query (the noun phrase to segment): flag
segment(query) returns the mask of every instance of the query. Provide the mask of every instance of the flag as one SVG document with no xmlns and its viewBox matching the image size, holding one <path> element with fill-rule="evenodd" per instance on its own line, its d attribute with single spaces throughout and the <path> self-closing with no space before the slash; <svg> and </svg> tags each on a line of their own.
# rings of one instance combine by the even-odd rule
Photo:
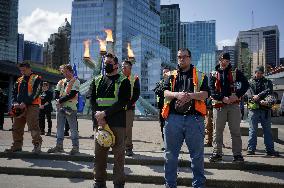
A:
<svg viewBox="0 0 284 188">
<path fill-rule="evenodd" d="M 105 67 L 104 60 L 104 56 L 102 56 L 101 59 L 101 74 L 103 75 L 107 74 L 105 72 L 104 65 Z"/>
<path fill-rule="evenodd" d="M 80 93 L 79 91 L 78 94 L 78 98 L 77 111 L 79 112 L 83 112 L 85 104 L 83 97 Z M 78 78 L 77 69 L 76 65 L 74 62 L 73 69 L 73 76 L 76 78 Z"/>
<path fill-rule="evenodd" d="M 75 62 L 73 66 L 73 72 L 74 70 L 73 76 L 76 78 L 78 78 L 77 72 L 77 68 Z"/>
</svg>

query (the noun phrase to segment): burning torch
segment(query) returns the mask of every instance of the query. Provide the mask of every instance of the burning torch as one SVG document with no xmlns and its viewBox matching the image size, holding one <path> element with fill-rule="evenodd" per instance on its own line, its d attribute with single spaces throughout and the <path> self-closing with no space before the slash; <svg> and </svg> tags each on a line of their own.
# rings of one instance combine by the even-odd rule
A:
<svg viewBox="0 0 284 188">
<path fill-rule="evenodd" d="M 106 49 L 108 53 L 114 54 L 114 42 L 113 38 L 112 31 L 111 29 L 106 29 L 104 30 L 107 35 L 106 41 L 107 45 L 106 43 Z"/>
<path fill-rule="evenodd" d="M 95 62 L 91 59 L 90 54 L 90 42 L 92 41 L 88 40 L 85 40 L 84 43 L 84 54 L 83 61 L 86 66 L 93 70 L 94 68 L 95 70 Z"/>
<path fill-rule="evenodd" d="M 132 49 L 131 48 L 130 43 L 128 43 L 127 48 L 128 59 L 133 65 L 136 61 L 135 60 L 135 57 Z"/>
</svg>

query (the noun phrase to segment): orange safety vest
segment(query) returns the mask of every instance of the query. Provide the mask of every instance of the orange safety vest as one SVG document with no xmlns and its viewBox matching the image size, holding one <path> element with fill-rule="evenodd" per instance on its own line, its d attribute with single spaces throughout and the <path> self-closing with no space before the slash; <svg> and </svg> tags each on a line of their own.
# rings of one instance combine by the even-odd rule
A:
<svg viewBox="0 0 284 188">
<path fill-rule="evenodd" d="M 75 83 L 76 79 L 77 78 L 72 78 L 67 85 L 67 88 L 66 86 L 65 91 L 66 95 L 68 95 L 70 93 L 74 83 Z M 64 87 L 64 83 L 68 80 L 67 79 L 63 79 L 59 81 L 59 83 L 60 87 Z M 73 101 L 73 100 L 75 101 L 76 100 L 77 102 L 78 98 L 78 94 L 75 94 L 77 95 L 73 98 L 69 100 Z M 60 91 L 60 96 L 61 98 L 64 94 L 64 92 L 62 92 L 61 88 Z"/>
<path fill-rule="evenodd" d="M 193 68 L 193 79 L 194 89 L 194 93 L 199 92 L 200 90 L 201 85 L 202 85 L 205 74 L 200 72 L 194 67 Z M 194 102 L 195 106 L 194 106 L 196 111 L 200 112 L 202 116 L 205 116 L 207 112 L 206 104 L 204 100 L 195 100 Z M 170 108 L 170 103 L 171 101 L 165 99 L 165 102 L 162 111 L 161 116 L 165 119 L 168 117 Z M 177 71 L 175 69 L 171 75 L 173 76 L 173 80 L 169 81 L 171 82 L 171 90 L 173 93 L 174 89 L 177 75 Z"/>
<path fill-rule="evenodd" d="M 33 87 L 36 79 L 38 78 L 42 78 L 40 76 L 32 73 L 29 78 L 28 83 L 28 94 L 29 96 L 32 95 L 33 91 Z M 24 76 L 22 76 L 17 79 L 18 87 L 18 94 L 20 91 L 20 86 L 24 78 Z M 32 104 L 40 105 L 41 103 L 41 99 L 39 95 L 38 97 L 33 100 Z"/>
</svg>

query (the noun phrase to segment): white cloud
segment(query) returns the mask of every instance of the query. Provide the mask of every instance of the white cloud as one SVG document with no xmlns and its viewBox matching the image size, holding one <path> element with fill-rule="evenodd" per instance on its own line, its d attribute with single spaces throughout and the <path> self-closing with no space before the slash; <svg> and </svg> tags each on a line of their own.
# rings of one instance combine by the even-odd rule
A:
<svg viewBox="0 0 284 188">
<path fill-rule="evenodd" d="M 218 41 L 217 44 L 219 50 L 222 50 L 223 48 L 223 46 L 231 46 L 235 45 L 236 40 L 234 39 L 223 39 L 225 40 Z"/>
<path fill-rule="evenodd" d="M 66 17 L 71 24 L 71 14 L 61 14 L 56 12 L 52 12 L 44 10 L 37 8 L 28 16 L 22 18 L 19 24 L 19 33 L 23 33 L 24 35 L 24 39 L 26 40 L 35 41 L 41 43 L 43 43 L 47 41 L 50 35 L 51 34 L 57 32 L 59 26 L 64 22 L 64 21 Z"/>
</svg>

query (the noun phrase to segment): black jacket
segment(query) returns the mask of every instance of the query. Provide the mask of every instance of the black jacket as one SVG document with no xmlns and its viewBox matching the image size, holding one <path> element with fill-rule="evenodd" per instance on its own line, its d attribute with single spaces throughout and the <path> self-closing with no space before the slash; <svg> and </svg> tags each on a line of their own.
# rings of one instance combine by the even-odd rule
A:
<svg viewBox="0 0 284 188">
<path fill-rule="evenodd" d="M 15 83 L 12 95 L 12 103 L 19 103 L 19 104 L 23 102 L 26 105 L 31 105 L 35 98 L 39 97 L 41 92 L 41 79 L 39 76 L 35 81 L 33 87 L 33 91 L 31 95 L 29 97 L 28 92 L 28 83 L 30 76 L 24 76 L 24 78 L 20 86 L 20 88 L 19 90 L 22 91 L 18 93 L 18 86 L 18 82 Z"/>
<path fill-rule="evenodd" d="M 105 107 L 99 106 L 98 105 L 96 101 L 97 98 L 114 98 L 115 82 L 118 78 L 123 75 L 118 74 L 113 76 L 109 76 L 103 75 L 99 83 L 97 91 L 96 92 L 95 78 L 91 84 L 89 92 L 88 92 L 90 96 L 90 101 L 93 112 L 98 111 L 105 111 L 106 115 L 106 120 L 110 127 L 125 127 L 126 125 L 126 113 L 125 108 L 129 101 L 131 96 L 131 87 L 129 79 L 126 78 L 122 80 L 119 88 L 118 95 L 118 101 L 113 104 L 113 105 L 109 107 Z M 96 119 L 94 119 L 94 123 L 96 126 Z"/>
<path fill-rule="evenodd" d="M 273 86 L 272 81 L 267 79 L 264 77 L 263 77 L 259 79 L 254 78 L 250 80 L 250 92 L 251 90 L 253 95 L 257 95 L 261 98 L 259 99 L 262 100 L 270 94 L 274 93 L 273 92 Z"/>
<path fill-rule="evenodd" d="M 53 110 L 51 100 L 52 102 L 53 96 L 53 92 L 49 90 L 45 91 L 42 92 L 40 98 L 41 96 L 41 105 L 44 105 L 44 110 L 47 111 L 51 111 Z M 48 103 L 46 106 L 45 103 L 48 102 Z"/>
<path fill-rule="evenodd" d="M 232 67 L 230 63 L 227 68 L 224 70 L 223 71 L 220 67 L 220 65 L 217 65 L 215 69 L 220 74 L 221 88 L 221 92 L 217 91 L 215 85 L 217 78 L 213 76 L 211 77 L 209 85 L 210 89 L 211 97 L 216 100 L 221 101 L 222 101 L 224 97 L 228 97 L 232 95 L 228 76 L 229 69 L 230 70 L 232 70 Z M 237 97 L 241 97 L 245 94 L 249 87 L 249 84 L 247 79 L 240 70 L 236 70 L 236 78 L 235 82 L 236 86 L 236 93 Z"/>
</svg>

